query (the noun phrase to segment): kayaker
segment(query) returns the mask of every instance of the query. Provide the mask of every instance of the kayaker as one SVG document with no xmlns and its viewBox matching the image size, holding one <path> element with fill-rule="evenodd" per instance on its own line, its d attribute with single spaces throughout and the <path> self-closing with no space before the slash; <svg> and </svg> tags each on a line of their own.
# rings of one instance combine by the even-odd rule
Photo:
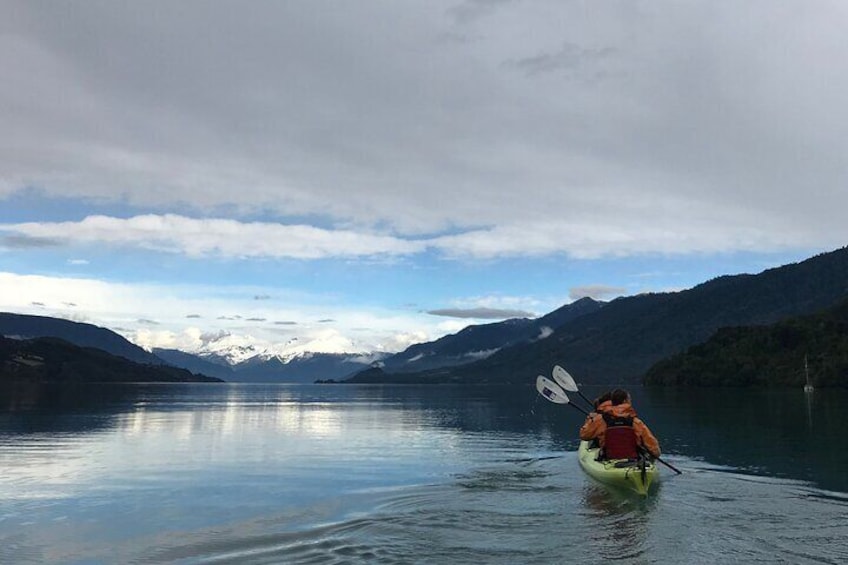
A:
<svg viewBox="0 0 848 565">
<path fill-rule="evenodd" d="M 596 413 L 599 406 L 604 403 L 610 401 L 611 395 L 611 391 L 608 391 L 603 394 L 595 399 L 593 403 L 594 408 Z"/>
<path fill-rule="evenodd" d="M 638 455 L 638 448 L 642 447 L 655 457 L 659 457 L 661 453 L 658 441 L 647 426 L 638 417 L 632 406 L 629 393 L 622 389 L 615 389 L 609 393 L 609 399 L 605 395 L 598 398 L 595 411 L 589 414 L 580 430 L 580 439 L 588 441 L 597 439 L 601 448 L 602 457 L 608 459 L 636 459 Z"/>
</svg>

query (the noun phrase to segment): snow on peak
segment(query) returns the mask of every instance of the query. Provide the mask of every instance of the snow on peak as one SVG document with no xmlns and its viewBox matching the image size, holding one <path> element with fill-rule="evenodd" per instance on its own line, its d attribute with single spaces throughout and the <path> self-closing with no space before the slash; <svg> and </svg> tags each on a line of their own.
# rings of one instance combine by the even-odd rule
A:
<svg viewBox="0 0 848 565">
<path fill-rule="evenodd" d="M 304 338 L 293 338 L 283 343 L 273 343 L 245 334 L 239 335 L 228 332 L 219 332 L 215 334 L 205 334 L 201 337 L 199 346 L 193 353 L 203 356 L 214 356 L 225 359 L 232 366 L 254 358 L 265 360 L 276 358 L 283 363 L 287 363 L 293 359 L 309 357 L 314 354 L 342 354 L 363 355 L 371 352 L 334 330 L 327 329 Z"/>
<path fill-rule="evenodd" d="M 200 339 L 200 346 L 193 353 L 203 356 L 214 356 L 224 359 L 231 365 L 236 365 L 254 357 L 270 355 L 268 346 L 250 335 L 238 335 L 224 331 L 213 334 L 203 334 Z"/>
<path fill-rule="evenodd" d="M 384 357 L 387 353 L 402 349 L 407 345 L 405 341 L 422 341 L 421 336 L 411 336 L 403 335 L 386 345 L 363 344 L 346 337 L 337 330 L 329 328 L 306 332 L 302 335 L 277 342 L 267 338 L 245 333 L 235 333 L 229 330 L 204 331 L 193 327 L 178 333 L 166 331 L 155 331 L 146 328 L 136 332 L 133 341 L 142 346 L 150 349 L 157 347 L 168 349 L 176 349 L 203 357 L 214 358 L 232 365 L 237 365 L 252 359 L 263 361 L 275 358 L 285 364 L 296 358 L 308 358 L 315 354 L 345 354 L 362 359 L 376 359 Z"/>
</svg>

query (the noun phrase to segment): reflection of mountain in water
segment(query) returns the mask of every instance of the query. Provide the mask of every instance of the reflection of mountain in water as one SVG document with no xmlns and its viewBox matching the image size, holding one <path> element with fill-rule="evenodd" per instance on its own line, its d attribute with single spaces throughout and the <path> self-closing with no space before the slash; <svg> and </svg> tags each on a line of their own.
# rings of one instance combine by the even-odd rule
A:
<svg viewBox="0 0 848 565">
<path fill-rule="evenodd" d="M 45 337 L 17 340 L 0 336 L 0 380 L 7 381 L 82 383 L 87 382 L 111 383 L 122 382 L 221 382 L 216 378 L 196 375 L 186 370 L 161 364 L 140 363 L 96 348 L 79 346 L 59 338 Z"/>
<path fill-rule="evenodd" d="M 848 401 L 848 391 L 832 390 L 826 395 L 815 395 L 809 400 L 801 390 L 678 389 L 650 389 L 640 390 L 640 410 L 658 436 L 665 439 L 663 447 L 668 452 L 683 454 L 756 474 L 765 474 L 796 479 L 813 481 L 823 488 L 848 492 L 848 475 L 844 472 L 848 462 L 848 453 L 841 447 L 844 443 L 841 430 L 844 423 L 844 407 Z"/>
<path fill-rule="evenodd" d="M 197 384 L 95 385 L 24 385 L 0 387 L 0 429 L 10 435 L 89 433 L 114 430 L 142 430 L 159 424 L 161 412 L 168 412 L 173 434 L 265 434 L 268 438 L 296 435 L 318 439 L 356 433 L 345 428 L 352 422 L 364 426 L 370 418 L 380 419 L 377 428 L 414 430 L 441 429 L 451 441 L 461 441 L 471 435 L 507 438 L 516 451 L 503 454 L 504 458 L 514 457 L 543 436 L 557 451 L 576 451 L 578 429 L 584 417 L 575 410 L 544 401 L 532 387 L 395 386 L 247 385 L 214 386 Z M 631 389 L 637 410 L 658 437 L 670 463 L 681 455 L 744 472 L 811 481 L 826 489 L 848 492 L 848 453 L 840 448 L 844 406 L 848 401 L 848 392 L 833 390 L 824 395 L 806 396 L 798 390 L 677 389 Z M 561 472 L 579 473 L 576 461 Z M 586 388 L 586 396 L 598 395 L 600 389 Z M 687 473 L 687 463 L 676 464 Z"/>
<path fill-rule="evenodd" d="M 118 415 L 133 408 L 144 388 L 139 386 L 96 384 L 80 384 L 74 385 L 19 382 L 0 384 L 0 427 L 7 433 L 23 434 L 48 432 L 59 433 L 71 432 L 84 433 L 113 428 Z"/>
</svg>

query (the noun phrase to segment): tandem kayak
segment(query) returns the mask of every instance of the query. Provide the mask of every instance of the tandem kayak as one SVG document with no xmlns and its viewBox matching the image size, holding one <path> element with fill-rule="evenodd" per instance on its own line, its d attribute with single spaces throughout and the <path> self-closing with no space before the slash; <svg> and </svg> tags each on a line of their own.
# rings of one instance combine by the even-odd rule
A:
<svg viewBox="0 0 848 565">
<path fill-rule="evenodd" d="M 641 462 L 626 460 L 610 460 L 598 461 L 599 448 L 590 446 L 590 442 L 581 441 L 578 451 L 578 459 L 581 467 L 589 475 L 600 482 L 610 486 L 616 487 L 643 495 L 647 495 L 652 482 L 659 477 L 657 466 L 652 462 Z"/>
</svg>

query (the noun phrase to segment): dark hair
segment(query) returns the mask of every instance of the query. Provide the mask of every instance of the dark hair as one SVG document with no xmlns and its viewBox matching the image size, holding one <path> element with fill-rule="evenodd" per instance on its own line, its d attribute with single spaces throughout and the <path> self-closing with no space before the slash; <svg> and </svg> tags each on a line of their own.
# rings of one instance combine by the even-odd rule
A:
<svg viewBox="0 0 848 565">
<path fill-rule="evenodd" d="M 612 405 L 618 405 L 623 403 L 627 401 L 629 397 L 629 393 L 623 389 L 617 388 L 610 393 L 610 398 Z"/>
<path fill-rule="evenodd" d="M 597 408 L 601 404 L 611 399 L 611 396 L 609 391 L 596 398 L 594 402 L 594 407 Z"/>
</svg>

